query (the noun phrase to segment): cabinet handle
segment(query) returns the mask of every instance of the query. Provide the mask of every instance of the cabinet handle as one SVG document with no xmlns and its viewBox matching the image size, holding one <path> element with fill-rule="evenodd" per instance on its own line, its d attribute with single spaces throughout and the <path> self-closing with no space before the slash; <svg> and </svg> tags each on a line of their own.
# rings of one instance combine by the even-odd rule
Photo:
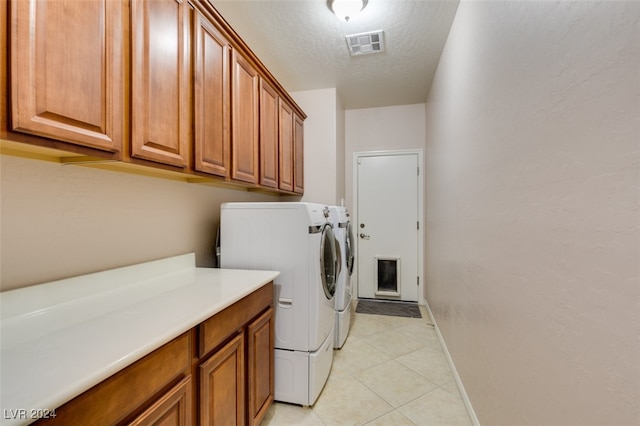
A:
<svg viewBox="0 0 640 426">
<path fill-rule="evenodd" d="M 283 298 L 279 298 L 278 301 L 279 305 L 284 308 L 291 307 L 293 303 L 293 300 L 291 299 Z"/>
</svg>

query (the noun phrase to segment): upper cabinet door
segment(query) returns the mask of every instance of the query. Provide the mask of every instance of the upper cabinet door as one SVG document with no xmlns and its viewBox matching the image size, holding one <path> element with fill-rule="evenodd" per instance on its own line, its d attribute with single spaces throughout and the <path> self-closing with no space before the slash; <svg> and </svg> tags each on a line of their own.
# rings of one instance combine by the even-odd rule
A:
<svg viewBox="0 0 640 426">
<path fill-rule="evenodd" d="M 121 1 L 107 0 L 86 1 L 68 0 L 51 1 L 20 0 L 11 2 L 11 107 L 12 129 L 102 150 L 116 152 L 122 150 L 123 138 L 123 95 L 124 83 L 123 60 L 123 6 Z"/>
<path fill-rule="evenodd" d="M 300 194 L 304 194 L 304 120 L 296 114 L 294 118 L 294 192 Z"/>
<path fill-rule="evenodd" d="M 190 18 L 191 14 L 190 6 L 181 0 L 131 0 L 132 88 L 132 141 L 131 156 L 180 167 L 186 166 L 188 162 L 187 148 L 191 133 L 190 116 Z"/>
<path fill-rule="evenodd" d="M 279 96 L 273 87 L 264 79 L 260 79 L 260 144 L 259 148 L 260 162 L 260 185 L 273 188 L 278 188 L 278 106 Z"/>
<path fill-rule="evenodd" d="M 294 133 L 293 118 L 294 116 L 292 108 L 285 101 L 281 100 L 279 107 L 279 118 L 280 138 L 279 142 L 280 148 L 280 154 L 279 159 L 280 165 L 279 184 L 279 188 L 284 191 L 293 191 L 294 187 Z"/>
<path fill-rule="evenodd" d="M 231 47 L 226 38 L 216 28 L 207 17 L 200 13 L 196 13 L 194 48 L 195 52 L 195 108 L 194 112 L 195 146 L 195 169 L 222 177 L 228 177 L 230 165 L 230 91 L 229 64 Z"/>
<path fill-rule="evenodd" d="M 258 113 L 259 109 L 259 76 L 256 69 L 235 49 L 232 54 L 232 167 L 231 179 L 257 184 L 259 163 L 258 149 L 259 121 Z"/>
</svg>

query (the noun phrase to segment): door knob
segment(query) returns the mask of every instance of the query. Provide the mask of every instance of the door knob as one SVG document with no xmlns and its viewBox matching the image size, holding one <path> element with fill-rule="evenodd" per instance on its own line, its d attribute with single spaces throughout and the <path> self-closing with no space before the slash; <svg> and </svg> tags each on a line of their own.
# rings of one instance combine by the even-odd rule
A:
<svg viewBox="0 0 640 426">
<path fill-rule="evenodd" d="M 369 238 L 370 240 L 370 236 L 363 233 L 361 233 L 359 234 L 360 238 L 368 240 Z"/>
</svg>

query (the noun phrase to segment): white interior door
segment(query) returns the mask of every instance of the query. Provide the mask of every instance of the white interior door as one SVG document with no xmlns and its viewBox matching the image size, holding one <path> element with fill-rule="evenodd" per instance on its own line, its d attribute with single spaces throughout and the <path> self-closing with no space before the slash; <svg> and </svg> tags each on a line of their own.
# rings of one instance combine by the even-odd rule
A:
<svg viewBox="0 0 640 426">
<path fill-rule="evenodd" d="M 357 177 L 356 197 L 357 207 L 357 216 L 354 231 L 357 242 L 358 298 L 375 298 L 408 301 L 419 301 L 419 232 L 419 159 L 416 153 L 405 154 L 360 156 L 356 157 Z"/>
</svg>

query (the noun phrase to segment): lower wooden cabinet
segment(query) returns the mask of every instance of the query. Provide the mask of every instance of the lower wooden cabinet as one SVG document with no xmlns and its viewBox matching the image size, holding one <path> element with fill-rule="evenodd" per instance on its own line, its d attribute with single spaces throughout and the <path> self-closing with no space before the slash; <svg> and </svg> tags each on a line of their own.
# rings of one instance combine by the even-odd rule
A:
<svg viewBox="0 0 640 426">
<path fill-rule="evenodd" d="M 57 417 L 39 420 L 36 424 L 59 425 L 185 425 L 258 425 L 274 399 L 274 330 L 273 283 L 268 283 L 259 289 L 78 396 L 55 410 Z"/>
<path fill-rule="evenodd" d="M 83 393 L 56 409 L 56 417 L 41 420 L 36 424 L 73 425 L 107 425 L 124 424 L 134 421 L 142 414 L 174 391 L 174 386 L 191 377 L 192 356 L 195 331 L 190 330 Z M 150 419 L 152 413 L 148 413 Z"/>
<path fill-rule="evenodd" d="M 134 426 L 150 426 L 189 425 L 193 424 L 192 417 L 192 381 L 190 376 L 184 379 L 139 416 L 129 425 Z"/>
<path fill-rule="evenodd" d="M 232 424 L 237 425 L 258 425 L 264 416 L 274 397 L 275 382 L 274 377 L 275 354 L 274 350 L 275 336 L 274 331 L 273 284 L 268 284 L 200 325 L 199 330 L 199 345 L 200 363 L 199 367 L 200 393 L 200 425 Z"/>
<path fill-rule="evenodd" d="M 275 324 L 274 309 L 270 309 L 253 322 L 248 328 L 247 334 L 248 346 L 247 366 L 248 374 L 247 380 L 248 386 L 248 425 L 254 425 L 259 424 L 274 399 L 275 378 L 274 374 L 275 356 L 274 349 L 274 328 Z"/>
<path fill-rule="evenodd" d="M 245 369 L 246 371 L 244 352 L 244 333 L 241 333 L 199 366 L 200 386 L 200 425 L 224 424 L 245 425 Z"/>
</svg>

